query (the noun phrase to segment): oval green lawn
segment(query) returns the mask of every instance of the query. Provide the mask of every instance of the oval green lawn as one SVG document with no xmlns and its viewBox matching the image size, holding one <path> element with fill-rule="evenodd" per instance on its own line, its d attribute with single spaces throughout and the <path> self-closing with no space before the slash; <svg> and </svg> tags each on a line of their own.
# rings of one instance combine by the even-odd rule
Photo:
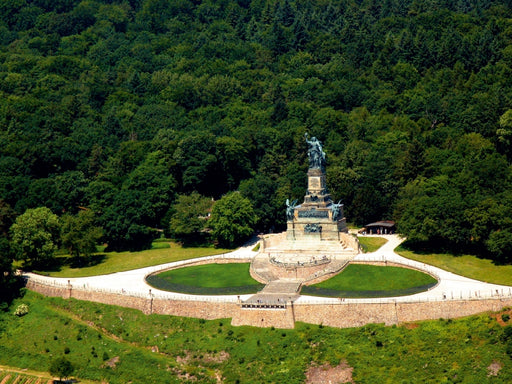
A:
<svg viewBox="0 0 512 384">
<path fill-rule="evenodd" d="M 425 273 L 418 271 L 405 268 L 380 266 L 361 264 L 350 264 L 343 272 L 324 282 L 310 286 L 303 287 L 302 292 L 304 294 L 335 297 L 355 297 L 359 298 L 368 297 L 388 297 L 410 295 L 427 290 L 437 284 L 437 280 Z"/>
<path fill-rule="evenodd" d="M 210 264 L 180 268 L 167 271 L 154 275 L 148 276 L 147 280 L 149 284 L 158 289 L 182 293 L 214 295 L 223 294 L 242 294 L 255 293 L 265 286 L 258 282 L 251 277 L 249 271 L 250 263 L 233 263 L 231 264 Z"/>
</svg>

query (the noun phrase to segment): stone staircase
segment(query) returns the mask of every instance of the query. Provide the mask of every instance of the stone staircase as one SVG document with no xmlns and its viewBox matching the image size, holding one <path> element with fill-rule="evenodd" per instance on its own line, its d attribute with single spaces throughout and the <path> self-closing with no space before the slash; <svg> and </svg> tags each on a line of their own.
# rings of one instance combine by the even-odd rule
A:
<svg viewBox="0 0 512 384">
<path fill-rule="evenodd" d="M 287 279 L 282 279 L 273 281 L 266 285 L 260 293 L 263 294 L 286 294 L 284 295 L 293 294 L 298 294 L 302 283 L 303 282 L 295 280 Z"/>
<path fill-rule="evenodd" d="M 319 272 L 312 275 L 307 278 L 303 279 L 302 283 L 304 284 L 314 280 L 321 279 L 320 281 L 315 281 L 315 283 L 328 279 L 344 270 L 348 265 L 352 259 L 342 259 L 340 260 L 333 260 L 328 264 L 326 268 Z M 324 277 L 323 279 L 320 278 Z"/>
<path fill-rule="evenodd" d="M 302 282 L 297 280 L 287 279 L 282 279 L 269 282 L 261 291 L 254 295 L 243 301 L 242 304 L 258 304 L 262 307 L 269 308 L 279 304 L 283 305 L 298 298 Z"/>
<path fill-rule="evenodd" d="M 253 260 L 251 264 L 250 269 L 251 276 L 261 283 L 267 284 L 272 281 L 279 279 L 271 270 L 269 261 L 267 255 L 261 253 L 256 255 Z"/>
</svg>

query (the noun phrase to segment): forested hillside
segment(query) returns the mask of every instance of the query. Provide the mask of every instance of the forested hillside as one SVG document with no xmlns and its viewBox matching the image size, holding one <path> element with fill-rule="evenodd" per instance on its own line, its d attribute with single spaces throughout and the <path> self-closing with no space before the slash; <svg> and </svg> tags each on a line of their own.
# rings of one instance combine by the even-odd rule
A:
<svg viewBox="0 0 512 384">
<path fill-rule="evenodd" d="M 153 227 L 168 231 L 171 218 L 179 211 L 179 196 L 195 193 L 198 205 L 236 190 L 251 202 L 257 222 L 250 223 L 255 231 L 283 231 L 285 198 L 300 199 L 305 195 L 307 166 L 305 132 L 320 139 L 327 154 L 328 186 L 333 197 L 343 201 L 348 221 L 361 224 L 380 219 L 393 219 L 410 239 L 459 250 L 470 249 L 501 261 L 510 261 L 512 246 L 512 193 L 511 189 L 512 133 L 512 9 L 509 1 L 473 0 L 319 0 L 171 0 L 1 0 L 0 9 L 0 233 L 29 208 L 46 207 L 59 216 L 87 209 L 94 213 L 97 226 L 102 227 L 104 240 L 114 248 L 135 248 L 146 243 Z"/>
</svg>

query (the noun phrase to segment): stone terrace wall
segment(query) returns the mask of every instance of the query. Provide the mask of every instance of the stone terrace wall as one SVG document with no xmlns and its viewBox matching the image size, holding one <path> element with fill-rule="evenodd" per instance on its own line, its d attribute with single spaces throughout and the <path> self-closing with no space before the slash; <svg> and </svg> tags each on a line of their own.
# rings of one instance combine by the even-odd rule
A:
<svg viewBox="0 0 512 384">
<path fill-rule="evenodd" d="M 246 325 L 258 327 L 272 327 L 284 329 L 293 329 L 295 324 L 293 313 L 293 309 L 290 305 L 285 309 L 278 309 L 274 310 L 266 309 L 246 309 L 238 308 L 237 312 L 232 318 L 232 323 L 230 324 L 237 326 Z"/>
<path fill-rule="evenodd" d="M 463 300 L 448 300 L 424 302 L 397 303 L 393 302 L 369 303 L 344 301 L 334 304 L 323 304 L 305 303 L 289 305 L 286 310 L 250 309 L 242 309 L 237 302 L 182 300 L 138 297 L 122 294 L 88 291 L 72 288 L 50 286 L 29 280 L 26 287 L 47 296 L 56 296 L 64 298 L 72 298 L 137 309 L 147 314 L 153 313 L 189 317 L 208 319 L 232 318 L 233 325 L 249 325 L 263 327 L 292 328 L 295 321 L 342 328 L 349 327 L 358 327 L 370 323 L 381 323 L 389 325 L 415 321 L 444 318 L 444 319 L 461 317 L 489 311 L 498 311 L 504 307 L 512 305 L 512 297 L 502 298 Z"/>
<path fill-rule="evenodd" d="M 67 299 L 71 298 L 137 309 L 146 314 L 160 314 L 209 319 L 231 318 L 239 311 L 239 304 L 232 302 L 206 301 L 198 301 L 184 300 L 153 298 L 148 295 L 147 298 L 106 292 L 95 292 L 71 288 L 49 286 L 29 280 L 26 288 L 47 296 L 60 297 Z"/>
<path fill-rule="evenodd" d="M 369 323 L 382 323 L 389 325 L 424 320 L 432 320 L 442 318 L 447 319 L 467 316 L 488 311 L 500 311 L 503 307 L 512 305 L 512 298 L 503 298 L 501 299 L 469 300 L 452 300 L 429 302 L 393 303 L 360 303 L 340 302 L 340 304 L 298 304 L 294 305 L 294 316 L 296 321 L 342 328 L 362 326 Z"/>
</svg>

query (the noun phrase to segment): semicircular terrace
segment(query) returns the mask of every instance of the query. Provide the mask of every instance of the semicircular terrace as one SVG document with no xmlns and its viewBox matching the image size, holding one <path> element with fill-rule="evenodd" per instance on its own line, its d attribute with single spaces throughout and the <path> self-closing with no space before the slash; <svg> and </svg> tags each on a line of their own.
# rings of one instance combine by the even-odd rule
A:
<svg viewBox="0 0 512 384">
<path fill-rule="evenodd" d="M 53 278 L 30 273 L 24 274 L 28 288 L 46 295 L 93 301 L 139 309 L 145 313 L 155 313 L 211 319 L 232 317 L 232 325 L 247 325 L 286 328 L 293 328 L 295 321 L 338 327 L 352 327 L 372 323 L 395 324 L 412 321 L 442 318 L 454 318 L 487 311 L 496 311 L 512 304 L 512 287 L 486 283 L 463 277 L 426 264 L 403 258 L 393 251 L 403 240 L 397 235 L 387 235 L 388 242 L 376 252 L 356 255 L 351 262 L 403 266 L 420 270 L 436 277 L 439 283 L 431 289 L 414 295 L 373 299 L 347 299 L 316 297 L 296 294 L 285 297 L 277 295 L 275 301 L 247 303 L 253 295 L 201 296 L 162 291 L 150 287 L 145 280 L 147 275 L 172 268 L 209 263 L 250 262 L 258 253 L 253 251 L 254 243 L 227 254 L 188 260 L 107 275 L 81 278 Z M 285 289 L 293 289 L 293 281 L 282 281 L 289 286 Z M 277 287 L 278 292 L 284 287 Z"/>
</svg>

